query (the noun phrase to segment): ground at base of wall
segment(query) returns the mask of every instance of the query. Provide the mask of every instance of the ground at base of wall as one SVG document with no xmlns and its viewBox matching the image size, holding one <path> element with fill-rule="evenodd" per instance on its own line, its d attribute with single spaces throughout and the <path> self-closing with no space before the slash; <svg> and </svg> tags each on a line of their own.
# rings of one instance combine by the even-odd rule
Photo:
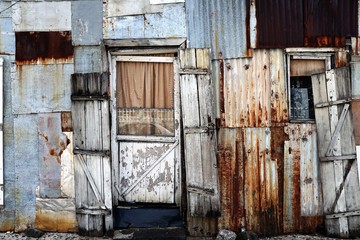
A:
<svg viewBox="0 0 360 240">
<path fill-rule="evenodd" d="M 108 240 L 113 239 L 108 237 L 89 237 L 79 236 L 78 234 L 70 233 L 46 233 L 38 240 Z M 265 240 L 335 240 L 340 238 L 331 238 L 320 236 L 306 235 L 293 234 L 289 235 L 285 235 L 273 237 L 258 238 Z M 32 240 L 36 238 L 26 237 L 25 234 L 19 233 L 8 232 L 6 233 L 0 233 L 0 240 Z M 211 240 L 216 238 L 187 237 L 187 240 Z M 357 239 L 360 240 L 360 238 Z"/>
</svg>

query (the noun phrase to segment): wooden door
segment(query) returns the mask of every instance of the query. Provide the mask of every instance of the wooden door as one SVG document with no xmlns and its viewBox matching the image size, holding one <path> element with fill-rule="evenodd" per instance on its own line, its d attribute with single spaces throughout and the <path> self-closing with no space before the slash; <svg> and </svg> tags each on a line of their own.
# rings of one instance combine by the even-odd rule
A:
<svg viewBox="0 0 360 240">
<path fill-rule="evenodd" d="M 124 202 L 176 204 L 180 202 L 180 120 L 178 85 L 177 60 L 174 56 L 117 56 L 112 59 L 112 66 L 114 74 L 112 81 L 112 94 L 113 124 L 112 129 L 113 159 L 115 195 L 114 201 Z"/>
<path fill-rule="evenodd" d="M 181 99 L 184 137 L 186 176 L 186 184 L 188 200 L 188 211 L 191 216 L 208 217 L 217 217 L 219 214 L 219 201 L 218 178 L 216 151 L 217 140 L 215 124 L 214 103 L 213 95 L 214 93 L 212 80 L 210 76 L 211 72 L 210 65 L 209 49 L 185 49 L 180 51 L 180 76 Z"/>
<path fill-rule="evenodd" d="M 75 174 L 76 210 L 80 234 L 95 236 L 100 236 L 104 235 L 104 231 L 111 231 L 113 227 L 112 214 L 111 168 L 110 161 L 110 123 L 108 93 L 108 74 L 92 73 L 72 74 L 72 115 L 74 130 L 74 153 L 76 157 L 74 162 Z"/>
<path fill-rule="evenodd" d="M 358 179 L 357 163 L 355 160 L 355 144 L 352 118 L 350 109 L 351 107 L 351 101 L 350 76 L 348 67 L 330 70 L 320 74 L 312 76 L 312 82 L 315 110 L 315 114 L 318 138 L 318 147 L 324 204 L 325 223 L 328 234 L 340 237 L 348 237 L 357 233 L 360 226 L 360 191 Z"/>
</svg>

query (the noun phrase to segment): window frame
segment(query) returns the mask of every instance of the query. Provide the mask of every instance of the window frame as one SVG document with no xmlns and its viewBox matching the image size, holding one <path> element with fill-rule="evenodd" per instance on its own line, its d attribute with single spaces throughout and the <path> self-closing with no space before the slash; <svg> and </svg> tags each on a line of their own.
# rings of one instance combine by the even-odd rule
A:
<svg viewBox="0 0 360 240">
<path fill-rule="evenodd" d="M 172 48 L 168 48 L 164 49 L 158 48 L 160 49 L 130 49 L 118 50 L 113 52 L 109 52 L 110 66 L 111 71 L 110 92 L 110 101 L 112 116 L 112 121 L 111 125 L 112 131 L 112 138 L 118 141 L 150 142 L 162 142 L 166 143 L 170 142 L 174 142 L 179 139 L 180 133 L 180 92 L 179 85 L 180 79 L 178 58 L 175 54 L 175 57 L 147 56 L 145 55 L 156 54 L 171 53 L 178 54 L 178 49 Z M 174 100 L 174 136 L 156 136 L 132 135 L 128 135 L 118 134 L 117 129 L 117 119 L 116 88 L 116 65 L 118 61 L 128 61 L 132 62 L 137 61 L 152 61 L 170 63 L 170 61 L 173 65 L 174 71 L 174 90 L 173 94 Z"/>
<path fill-rule="evenodd" d="M 287 94 L 289 114 L 289 122 L 294 123 L 314 123 L 316 119 L 293 119 L 291 111 L 291 78 L 290 74 L 291 60 L 323 60 L 325 63 L 325 71 L 331 70 L 333 68 L 333 58 L 334 60 L 336 50 L 332 48 L 316 49 L 295 49 L 289 48 L 285 50 L 286 52 L 286 60 L 287 90 Z"/>
</svg>

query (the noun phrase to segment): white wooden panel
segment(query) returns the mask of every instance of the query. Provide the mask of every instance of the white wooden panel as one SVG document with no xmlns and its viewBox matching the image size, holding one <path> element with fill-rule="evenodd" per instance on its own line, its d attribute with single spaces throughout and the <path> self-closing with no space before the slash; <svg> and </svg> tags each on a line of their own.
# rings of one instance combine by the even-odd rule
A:
<svg viewBox="0 0 360 240">
<path fill-rule="evenodd" d="M 174 3 L 178 3 L 185 2 L 185 0 L 150 0 L 150 4 L 155 4 L 153 5 L 159 4 L 163 4 Z"/>
<path fill-rule="evenodd" d="M 120 177 L 119 186 L 122 197 L 127 201 L 161 203 L 174 203 L 175 181 L 175 149 L 177 146 L 177 141 L 175 147 L 173 143 L 159 143 L 119 142 L 119 149 L 120 154 L 119 171 Z"/>
<path fill-rule="evenodd" d="M 130 0 L 126 1 L 122 0 L 109 0 L 108 2 L 107 0 L 106 14 L 108 17 L 121 16 L 126 16 L 144 14 L 163 12 L 163 6 L 161 5 L 152 5 L 150 4 L 150 0 Z"/>
<path fill-rule="evenodd" d="M 67 31 L 71 30 L 71 1 L 65 1 L 61 2 L 19 2 L 13 6 L 13 25 L 15 31 Z"/>
</svg>

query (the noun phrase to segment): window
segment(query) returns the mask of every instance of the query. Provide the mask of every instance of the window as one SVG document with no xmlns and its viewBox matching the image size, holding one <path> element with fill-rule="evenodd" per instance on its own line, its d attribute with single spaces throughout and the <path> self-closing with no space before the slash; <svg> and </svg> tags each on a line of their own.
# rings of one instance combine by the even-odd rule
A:
<svg viewBox="0 0 360 240">
<path fill-rule="evenodd" d="M 331 69 L 331 61 L 332 53 L 309 53 L 296 52 L 292 53 L 289 53 L 287 58 L 288 64 L 288 73 L 289 101 L 290 115 L 291 121 L 306 121 L 315 121 L 315 111 L 313 99 L 313 94 L 311 76 L 312 75 L 324 72 L 327 70 Z"/>
<path fill-rule="evenodd" d="M 129 57 L 123 56 L 117 58 L 116 71 L 116 89 L 118 124 L 117 129 L 119 135 L 163 136 L 174 136 L 174 74 L 173 57 L 165 57 L 133 56 Z"/>
</svg>

